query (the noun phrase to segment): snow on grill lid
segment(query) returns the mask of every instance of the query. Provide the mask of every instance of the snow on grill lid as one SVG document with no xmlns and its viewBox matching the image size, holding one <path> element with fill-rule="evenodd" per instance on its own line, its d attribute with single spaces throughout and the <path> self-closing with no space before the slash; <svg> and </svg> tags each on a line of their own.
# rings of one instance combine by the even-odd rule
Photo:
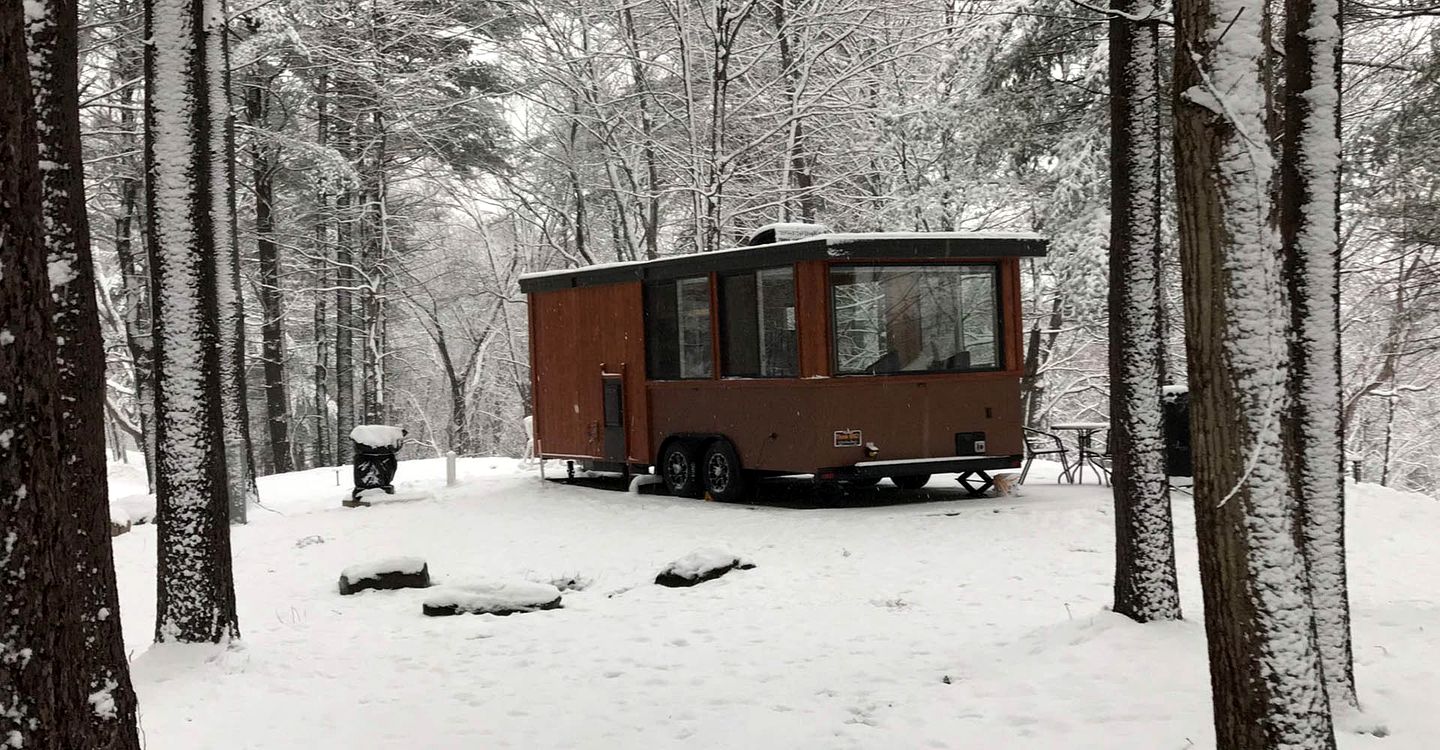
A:
<svg viewBox="0 0 1440 750">
<path fill-rule="evenodd" d="M 351 431 L 350 436 L 352 441 L 368 446 L 379 448 L 398 446 L 404 438 L 404 430 L 398 427 L 387 425 L 358 425 Z"/>
</svg>

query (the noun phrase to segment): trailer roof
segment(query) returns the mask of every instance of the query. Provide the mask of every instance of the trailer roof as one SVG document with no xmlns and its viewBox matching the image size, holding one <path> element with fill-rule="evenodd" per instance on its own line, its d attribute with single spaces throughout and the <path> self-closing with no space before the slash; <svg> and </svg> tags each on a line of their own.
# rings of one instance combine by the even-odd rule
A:
<svg viewBox="0 0 1440 750">
<path fill-rule="evenodd" d="M 784 265 L 807 260 L 963 259 L 968 258 L 1038 257 L 1046 254 L 1048 241 L 1040 235 L 1031 233 L 924 232 L 876 232 L 872 233 L 827 233 L 798 240 L 757 245 L 715 252 L 680 255 L 645 261 L 620 262 L 525 274 L 519 278 L 520 289 L 527 294 L 576 287 L 639 281 L 671 279 L 713 272 L 739 271 Z"/>
</svg>

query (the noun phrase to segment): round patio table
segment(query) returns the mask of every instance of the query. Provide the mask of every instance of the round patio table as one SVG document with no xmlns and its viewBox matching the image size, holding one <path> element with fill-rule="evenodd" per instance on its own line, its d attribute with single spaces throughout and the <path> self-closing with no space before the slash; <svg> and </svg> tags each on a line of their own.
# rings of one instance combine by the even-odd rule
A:
<svg viewBox="0 0 1440 750">
<path fill-rule="evenodd" d="M 1050 428 L 1056 430 L 1076 431 L 1079 454 L 1077 461 L 1066 471 L 1061 475 L 1070 483 L 1083 483 L 1083 474 L 1087 461 L 1087 457 L 1090 453 L 1090 447 L 1094 434 L 1109 428 L 1108 422 L 1078 422 L 1071 422 L 1051 423 Z M 1091 469 L 1096 473 L 1097 482 L 1103 482 L 1102 468 L 1094 465 L 1090 458 Z"/>
</svg>

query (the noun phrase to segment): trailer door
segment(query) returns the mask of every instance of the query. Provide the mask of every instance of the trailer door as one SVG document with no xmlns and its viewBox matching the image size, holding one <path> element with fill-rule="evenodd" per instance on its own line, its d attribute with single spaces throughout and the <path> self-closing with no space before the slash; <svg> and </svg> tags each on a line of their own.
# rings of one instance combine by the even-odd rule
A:
<svg viewBox="0 0 1440 750">
<path fill-rule="evenodd" d="M 603 400 L 603 447 L 604 461 L 624 464 L 627 460 L 624 411 L 624 400 L 623 377 L 618 375 L 604 374 L 602 378 Z"/>
</svg>

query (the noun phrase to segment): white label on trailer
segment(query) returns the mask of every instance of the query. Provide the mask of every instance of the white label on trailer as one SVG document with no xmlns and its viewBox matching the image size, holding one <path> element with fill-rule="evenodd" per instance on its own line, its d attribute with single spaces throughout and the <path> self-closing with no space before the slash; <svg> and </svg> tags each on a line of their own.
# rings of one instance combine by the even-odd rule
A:
<svg viewBox="0 0 1440 750">
<path fill-rule="evenodd" d="M 862 445 L 863 441 L 862 431 L 857 429 L 834 430 L 834 447 L 858 447 Z"/>
</svg>

